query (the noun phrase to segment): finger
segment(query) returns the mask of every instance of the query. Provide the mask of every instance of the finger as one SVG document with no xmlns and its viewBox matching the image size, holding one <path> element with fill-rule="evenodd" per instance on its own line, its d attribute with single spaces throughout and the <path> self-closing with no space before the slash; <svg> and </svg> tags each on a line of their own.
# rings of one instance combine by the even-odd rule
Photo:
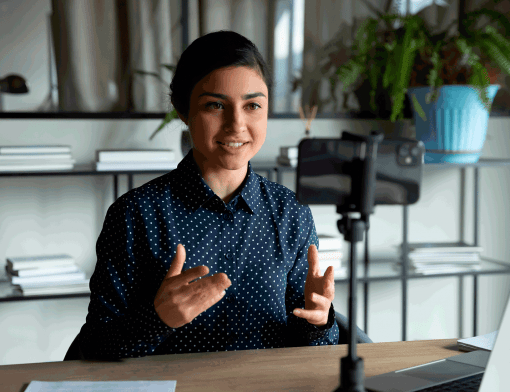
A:
<svg viewBox="0 0 510 392">
<path fill-rule="evenodd" d="M 308 259 L 309 269 L 308 273 L 312 275 L 313 276 L 320 276 L 320 272 L 318 255 L 318 251 L 315 245 L 311 245 L 308 249 L 307 257 Z"/>
<path fill-rule="evenodd" d="M 335 289 L 334 274 L 334 270 L 333 266 L 329 266 L 325 272 L 324 276 L 323 291 L 323 295 L 332 301 L 334 297 Z"/>
<path fill-rule="evenodd" d="M 181 274 L 182 268 L 184 264 L 186 255 L 185 249 L 183 245 L 182 244 L 178 244 L 177 246 L 176 253 L 168 271 L 165 277 L 165 279 L 171 277 Z"/>
<path fill-rule="evenodd" d="M 331 304 L 331 301 L 328 297 L 321 295 L 317 293 L 312 293 L 311 297 L 311 301 L 316 305 L 315 311 L 318 308 L 324 310 L 328 309 L 328 311 Z M 307 310 L 311 310 L 313 309 L 309 309 Z"/>
<path fill-rule="evenodd" d="M 225 290 L 233 284 L 225 273 L 220 272 L 211 276 L 204 278 L 190 284 L 189 287 L 196 291 L 209 291 L 213 289 L 217 289 L 220 291 Z"/>
<path fill-rule="evenodd" d="M 184 285 L 208 274 L 209 272 L 209 267 L 201 265 L 203 266 L 197 266 L 183 272 L 179 275 L 172 277 L 171 283 L 172 281 L 171 287 L 176 287 Z"/>
<path fill-rule="evenodd" d="M 309 323 L 314 324 L 318 324 L 323 323 L 325 319 L 327 324 L 327 316 L 323 310 L 306 310 L 304 309 L 298 308 L 294 310 L 293 314 L 300 318 L 306 319 Z"/>
<path fill-rule="evenodd" d="M 193 316 L 193 318 L 208 309 L 222 299 L 225 294 L 225 290 L 228 286 L 224 288 L 222 285 L 212 283 L 205 286 L 199 283 L 203 282 L 201 281 L 194 284 L 186 287 L 189 291 L 187 299 L 192 308 L 191 312 Z M 211 277 L 207 277 L 208 280 L 212 281 Z"/>
</svg>

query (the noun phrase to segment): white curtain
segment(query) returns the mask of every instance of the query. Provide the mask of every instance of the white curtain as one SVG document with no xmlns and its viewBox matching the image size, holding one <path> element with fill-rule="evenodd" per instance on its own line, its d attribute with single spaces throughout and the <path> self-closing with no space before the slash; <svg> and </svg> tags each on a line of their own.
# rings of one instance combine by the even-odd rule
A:
<svg viewBox="0 0 510 392">
<path fill-rule="evenodd" d="M 89 111 L 93 112 L 114 110 L 119 99 L 118 66 L 119 59 L 117 31 L 117 22 L 115 8 L 115 0 L 95 0 L 63 1 L 53 0 L 52 29 L 56 58 L 60 110 L 67 111 Z"/>
</svg>

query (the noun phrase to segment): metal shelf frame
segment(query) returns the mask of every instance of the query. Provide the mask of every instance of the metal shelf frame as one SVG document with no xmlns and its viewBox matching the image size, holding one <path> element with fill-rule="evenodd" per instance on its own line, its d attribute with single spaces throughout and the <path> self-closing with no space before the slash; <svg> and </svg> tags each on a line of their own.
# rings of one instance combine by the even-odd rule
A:
<svg viewBox="0 0 510 392">
<path fill-rule="evenodd" d="M 364 331 L 368 334 L 369 306 L 368 300 L 369 294 L 369 283 L 385 281 L 402 281 L 402 341 L 407 340 L 407 331 L 408 281 L 412 279 L 459 277 L 459 287 L 463 288 L 463 279 L 467 276 L 473 276 L 473 336 L 477 335 L 478 305 L 478 277 L 482 275 L 510 274 L 510 264 L 493 260 L 488 260 L 499 268 L 451 273 L 429 275 L 409 274 L 408 248 L 409 218 L 409 207 L 404 204 L 403 209 L 402 267 L 400 274 L 384 276 L 369 276 L 370 262 L 365 258 L 363 274 L 357 278 L 363 284 L 364 294 Z M 77 165 L 73 170 L 58 171 L 0 172 L 0 177 L 67 176 L 113 176 L 113 189 L 114 201 L 118 198 L 119 189 L 118 184 L 119 176 L 123 175 L 127 176 L 127 185 L 128 191 L 133 189 L 134 176 L 139 175 L 168 173 L 168 170 L 114 171 L 96 171 L 92 165 Z M 474 230 L 473 245 L 479 246 L 479 205 L 480 201 L 479 187 L 480 167 L 510 166 L 510 159 L 480 159 L 477 163 L 469 164 L 427 164 L 424 168 L 431 167 L 445 169 L 460 169 L 462 177 L 461 186 L 461 204 L 465 199 L 465 186 L 466 170 L 469 166 L 474 168 L 474 212 Z M 282 184 L 284 172 L 295 172 L 295 168 L 283 166 L 270 162 L 252 164 L 253 170 L 257 172 L 266 172 L 268 180 Z M 78 298 L 85 298 L 91 296 L 87 292 L 78 294 L 67 294 L 32 296 L 25 297 L 21 295 L 0 296 L 0 302 Z M 347 278 L 335 279 L 335 283 L 349 283 Z M 365 235 L 365 251 L 368 251 L 368 235 Z M 463 304 L 463 294 L 461 289 L 459 302 Z"/>
</svg>

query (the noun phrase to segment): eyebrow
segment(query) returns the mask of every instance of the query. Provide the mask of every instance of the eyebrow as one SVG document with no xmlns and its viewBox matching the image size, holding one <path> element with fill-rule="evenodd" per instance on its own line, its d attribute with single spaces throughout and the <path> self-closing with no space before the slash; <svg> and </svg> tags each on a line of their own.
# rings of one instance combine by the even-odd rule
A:
<svg viewBox="0 0 510 392">
<path fill-rule="evenodd" d="M 213 93 L 209 92 L 205 92 L 201 94 L 200 94 L 198 98 L 199 98 L 203 96 L 210 96 L 226 100 L 230 98 L 229 96 L 222 94 Z M 246 94 L 242 96 L 243 100 L 247 100 L 258 96 L 267 97 L 261 92 L 255 92 L 257 93 Z"/>
</svg>

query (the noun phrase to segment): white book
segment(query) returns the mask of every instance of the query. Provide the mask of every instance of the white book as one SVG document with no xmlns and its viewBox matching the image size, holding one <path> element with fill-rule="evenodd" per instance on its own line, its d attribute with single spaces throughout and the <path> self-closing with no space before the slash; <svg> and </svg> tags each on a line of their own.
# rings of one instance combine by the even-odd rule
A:
<svg viewBox="0 0 510 392">
<path fill-rule="evenodd" d="M 483 252 L 483 248 L 480 246 L 475 246 L 467 244 L 464 242 L 443 242 L 441 243 L 412 243 L 408 244 L 409 250 L 410 252 L 421 253 L 456 253 L 479 252 L 479 253 Z"/>
<path fill-rule="evenodd" d="M 173 150 L 167 149 L 154 149 L 150 150 L 132 149 L 126 150 L 96 150 L 97 158 L 97 162 L 162 162 L 175 161 L 175 154 Z"/>
<path fill-rule="evenodd" d="M 34 166 L 36 165 L 41 167 L 51 165 L 65 165 L 74 164 L 76 161 L 73 159 L 60 159 L 54 160 L 49 158 L 29 159 L 24 159 L 23 157 L 19 158 L 21 156 L 17 155 L 15 156 L 19 159 L 0 160 L 0 167 L 21 166 Z"/>
<path fill-rule="evenodd" d="M 72 160 L 72 154 L 68 153 L 50 153 L 48 154 L 6 154 L 0 155 L 0 162 L 18 160 L 22 160 L 24 161 L 29 160 L 33 160 L 48 159 L 60 161 L 61 160 Z"/>
<path fill-rule="evenodd" d="M 50 267 L 69 265 L 75 264 L 75 259 L 71 256 L 67 254 L 57 254 L 55 255 L 47 255 L 27 256 L 9 257 L 6 259 L 8 268 L 12 270 L 17 270 L 37 268 Z"/>
<path fill-rule="evenodd" d="M 44 164 L 32 165 L 28 164 L 18 165 L 0 165 L 0 172 L 12 172 L 35 171 L 41 171 L 64 170 L 71 170 L 75 167 L 73 163 L 56 163 L 52 164 Z"/>
<path fill-rule="evenodd" d="M 298 147 L 296 146 L 283 146 L 285 147 L 280 147 L 280 156 L 284 158 L 293 159 L 297 159 L 298 157 Z"/>
<path fill-rule="evenodd" d="M 298 159 L 297 158 L 293 158 L 291 159 L 279 156 L 277 158 L 277 163 L 283 166 L 288 166 L 297 167 L 298 161 Z"/>
<path fill-rule="evenodd" d="M 14 287 L 13 292 L 18 294 L 22 294 L 26 296 L 33 295 L 44 295 L 59 294 L 82 293 L 90 293 L 89 281 L 88 279 L 83 282 L 75 284 L 67 285 L 50 286 L 32 287 Z"/>
<path fill-rule="evenodd" d="M 125 171 L 148 170 L 172 170 L 177 168 L 178 162 L 175 161 L 171 162 L 96 162 L 96 171 Z"/>
<path fill-rule="evenodd" d="M 436 263 L 439 262 L 445 262 L 449 261 L 454 262 L 479 262 L 481 259 L 479 253 L 437 253 L 433 254 L 409 254 L 408 257 L 410 261 L 417 262 L 423 262 L 421 263 L 430 262 Z"/>
<path fill-rule="evenodd" d="M 53 153 L 71 153 L 71 147 L 67 145 L 26 145 L 24 146 L 0 146 L 0 154 L 33 154 L 46 153 L 44 154 Z"/>
<path fill-rule="evenodd" d="M 326 270 L 329 266 L 332 266 L 334 270 L 338 270 L 342 268 L 341 264 L 341 260 L 337 259 L 335 260 L 320 260 L 319 263 L 319 267 L 321 271 L 322 274 L 324 274 Z"/>
<path fill-rule="evenodd" d="M 35 268 L 16 270 L 12 271 L 6 266 L 7 275 L 11 277 L 14 276 L 24 277 L 39 276 L 51 275 L 68 273 L 75 272 L 80 270 L 76 263 L 71 265 L 66 265 L 54 267 L 39 268 Z"/>
<path fill-rule="evenodd" d="M 319 260 L 337 260 L 335 259 L 341 260 L 343 256 L 343 252 L 341 251 L 319 251 L 318 254 Z"/>
<path fill-rule="evenodd" d="M 343 237 L 337 236 L 333 236 L 325 234 L 318 234 L 319 246 L 319 252 L 328 251 L 338 251 L 342 249 L 343 249 L 344 241 Z"/>
<path fill-rule="evenodd" d="M 68 273 L 53 275 L 33 276 L 27 277 L 19 277 L 13 276 L 11 279 L 11 283 L 16 285 L 27 286 L 41 286 L 64 282 L 64 284 L 68 284 L 68 282 L 72 282 L 83 281 L 85 278 L 85 273 L 82 271 L 78 271 L 76 272 Z"/>
</svg>

